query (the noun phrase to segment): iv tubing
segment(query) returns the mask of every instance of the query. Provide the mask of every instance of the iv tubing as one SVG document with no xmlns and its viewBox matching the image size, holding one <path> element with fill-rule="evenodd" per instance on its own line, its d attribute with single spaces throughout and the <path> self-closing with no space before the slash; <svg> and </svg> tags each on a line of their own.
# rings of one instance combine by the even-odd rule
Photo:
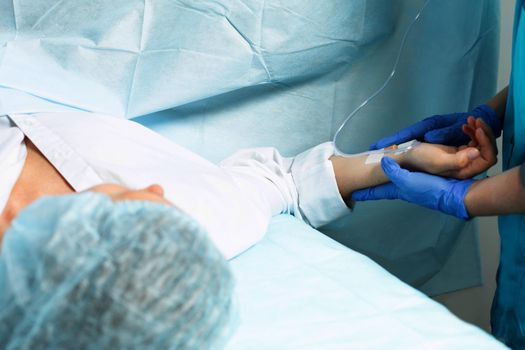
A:
<svg viewBox="0 0 525 350">
<path fill-rule="evenodd" d="M 364 101 L 354 110 L 351 112 L 339 127 L 335 133 L 332 142 L 334 146 L 335 155 L 341 155 L 349 157 L 356 156 L 356 154 L 347 154 L 340 150 L 337 146 L 337 139 L 341 131 L 344 127 L 359 111 L 384 90 L 396 73 L 396 71 L 400 58 L 405 46 L 407 37 L 411 30 L 413 26 L 419 19 L 422 13 L 425 9 L 431 0 L 426 0 L 425 2 L 408 27 L 403 36 L 401 42 L 393 68 L 390 74 L 380 88 L 371 95 Z"/>
</svg>

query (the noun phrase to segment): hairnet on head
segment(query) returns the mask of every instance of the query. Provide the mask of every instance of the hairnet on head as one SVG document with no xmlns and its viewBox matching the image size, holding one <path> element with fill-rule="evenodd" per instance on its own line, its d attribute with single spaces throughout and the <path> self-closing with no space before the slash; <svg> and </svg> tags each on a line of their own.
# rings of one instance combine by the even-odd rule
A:
<svg viewBox="0 0 525 350">
<path fill-rule="evenodd" d="M 190 217 L 173 207 L 141 201 L 126 201 L 114 202 L 104 194 L 85 193 L 76 195 L 43 198 L 22 211 L 13 222 L 4 239 L 0 256 L 0 349 L 220 349 L 231 332 L 233 280 L 228 263 L 209 240 L 201 227 Z"/>
</svg>

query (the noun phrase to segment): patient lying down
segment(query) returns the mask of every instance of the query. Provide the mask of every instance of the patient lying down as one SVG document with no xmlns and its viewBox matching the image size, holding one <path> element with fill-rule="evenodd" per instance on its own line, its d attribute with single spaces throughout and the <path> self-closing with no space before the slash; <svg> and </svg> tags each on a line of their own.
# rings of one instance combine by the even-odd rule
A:
<svg viewBox="0 0 525 350">
<path fill-rule="evenodd" d="M 293 158 L 282 157 L 273 147 L 244 150 L 215 165 L 133 122 L 96 114 L 80 113 L 2 116 L 1 130 L 7 141 L 0 164 L 16 176 L 8 188 L 0 188 L 5 198 L 0 224 L 2 243 L 0 265 L 0 348 L 130 348 L 195 349 L 220 348 L 231 331 L 233 280 L 226 260 L 246 250 L 263 236 L 272 215 L 289 212 L 313 226 L 319 226 L 348 213 L 352 191 L 388 182 L 379 163 L 365 165 L 365 157 L 336 157 L 331 143 L 322 144 Z M 392 156 L 396 162 L 408 169 L 461 178 L 474 176 L 481 163 L 494 161 L 485 157 L 486 142 L 477 139 L 473 147 L 456 148 L 424 143 L 406 153 Z M 57 158 L 57 147 L 63 154 Z"/>
</svg>

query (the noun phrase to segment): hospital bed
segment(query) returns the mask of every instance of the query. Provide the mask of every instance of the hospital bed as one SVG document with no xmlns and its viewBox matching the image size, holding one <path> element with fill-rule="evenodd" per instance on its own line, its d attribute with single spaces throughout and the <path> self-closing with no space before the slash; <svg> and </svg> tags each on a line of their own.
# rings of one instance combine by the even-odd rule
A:
<svg viewBox="0 0 525 350">
<path fill-rule="evenodd" d="M 282 215 L 274 218 L 266 236 L 261 242 L 231 262 L 236 277 L 240 313 L 238 329 L 227 347 L 228 350 L 306 349 L 445 349 L 450 350 L 481 349 L 504 349 L 505 347 L 483 331 L 458 319 L 445 308 L 418 291 L 405 284 L 368 258 L 334 241 L 291 216 Z"/>
</svg>

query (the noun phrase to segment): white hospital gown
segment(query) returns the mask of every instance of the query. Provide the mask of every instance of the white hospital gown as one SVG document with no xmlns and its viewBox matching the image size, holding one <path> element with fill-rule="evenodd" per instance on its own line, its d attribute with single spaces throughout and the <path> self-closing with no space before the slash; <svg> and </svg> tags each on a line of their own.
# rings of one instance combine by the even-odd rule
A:
<svg viewBox="0 0 525 350">
<path fill-rule="evenodd" d="M 5 175 L 0 179 L 0 207 L 4 207 L 14 184 L 20 173 L 26 156 L 24 136 L 30 139 L 76 191 L 82 191 L 102 183 L 117 183 L 133 188 L 142 188 L 155 183 L 164 186 L 166 198 L 195 219 L 206 229 L 210 237 L 226 258 L 232 258 L 250 247 L 262 238 L 273 215 L 289 213 L 301 218 L 316 228 L 349 212 L 338 191 L 331 163 L 328 159 L 333 153 L 332 145 L 327 143 L 305 152 L 294 158 L 284 158 L 273 148 L 244 149 L 216 165 L 135 122 L 106 115 L 78 112 L 13 115 L 0 117 L 0 166 Z"/>
</svg>

